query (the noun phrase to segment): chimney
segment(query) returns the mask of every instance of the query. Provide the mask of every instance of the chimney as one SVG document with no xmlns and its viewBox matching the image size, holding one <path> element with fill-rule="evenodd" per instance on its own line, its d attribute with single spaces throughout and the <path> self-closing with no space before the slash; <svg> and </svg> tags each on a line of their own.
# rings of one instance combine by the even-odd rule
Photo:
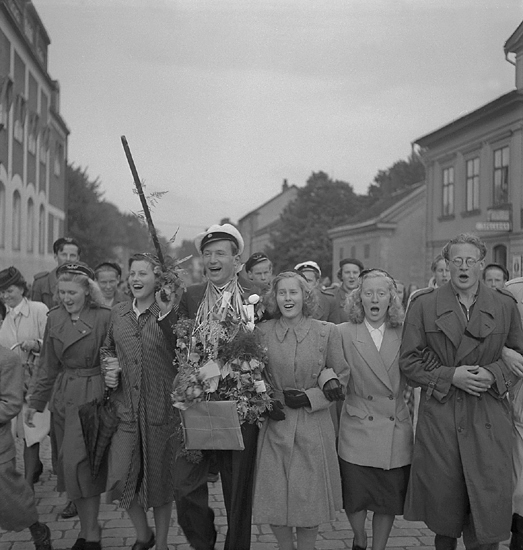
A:
<svg viewBox="0 0 523 550">
<path fill-rule="evenodd" d="M 283 181 L 282 188 L 282 192 L 284 192 L 288 190 L 289 189 L 289 185 L 288 184 L 287 179 L 284 179 Z"/>
</svg>

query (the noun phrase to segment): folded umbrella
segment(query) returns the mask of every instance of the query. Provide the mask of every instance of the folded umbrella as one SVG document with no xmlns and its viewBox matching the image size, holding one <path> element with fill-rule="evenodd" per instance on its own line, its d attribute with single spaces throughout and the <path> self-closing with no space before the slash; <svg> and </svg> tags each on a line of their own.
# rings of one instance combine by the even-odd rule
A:
<svg viewBox="0 0 523 550">
<path fill-rule="evenodd" d="M 102 399 L 96 399 L 83 405 L 79 409 L 79 414 L 83 436 L 87 451 L 91 472 L 93 479 L 97 477 L 109 447 L 113 435 L 117 428 L 119 421 L 114 404 L 110 401 L 110 396 L 112 392 L 111 388 L 106 388 Z"/>
</svg>

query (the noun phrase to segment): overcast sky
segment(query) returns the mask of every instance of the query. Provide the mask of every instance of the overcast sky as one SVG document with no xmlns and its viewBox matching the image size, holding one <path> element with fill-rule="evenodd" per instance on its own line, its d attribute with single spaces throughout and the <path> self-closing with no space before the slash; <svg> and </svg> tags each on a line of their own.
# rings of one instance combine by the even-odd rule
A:
<svg viewBox="0 0 523 550">
<path fill-rule="evenodd" d="M 357 193 L 365 193 L 377 171 L 409 156 L 413 140 L 514 89 L 514 67 L 504 60 L 503 44 L 523 19 L 522 1 L 518 0 L 33 0 L 51 39 L 48 71 L 61 85 L 61 112 L 70 129 L 68 160 L 87 169 L 90 178 L 100 178 L 106 199 L 128 212 L 140 209 L 119 137 L 126 134 L 139 172 L 149 191 L 168 191 L 152 215 L 161 232 L 168 238 L 180 227 L 178 243 L 228 216 L 234 222 L 279 192 L 283 179 L 302 187 L 312 172 L 322 170 L 334 178 L 350 182 Z"/>
</svg>

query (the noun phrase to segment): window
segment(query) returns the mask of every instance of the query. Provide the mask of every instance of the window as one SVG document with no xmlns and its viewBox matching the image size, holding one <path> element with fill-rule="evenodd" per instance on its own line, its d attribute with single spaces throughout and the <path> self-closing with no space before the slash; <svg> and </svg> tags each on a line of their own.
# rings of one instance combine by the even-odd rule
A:
<svg viewBox="0 0 523 550">
<path fill-rule="evenodd" d="M 13 82 L 9 76 L 0 77 L 0 129 L 7 127 L 8 122 L 8 118 L 9 112 L 11 108 L 13 97 Z"/>
<path fill-rule="evenodd" d="M 5 222 L 6 210 L 6 201 L 5 188 L 4 184 L 0 182 L 0 248 L 5 248 L 5 240 L 6 226 Z"/>
<path fill-rule="evenodd" d="M 351 248 L 351 256 L 352 258 L 356 258 L 356 247 L 354 244 Z"/>
<path fill-rule="evenodd" d="M 45 209 L 43 205 L 41 205 L 39 211 L 38 234 L 38 251 L 40 255 L 45 255 Z"/>
<path fill-rule="evenodd" d="M 47 162 L 47 155 L 49 147 L 50 135 L 50 128 L 47 124 L 46 126 L 42 126 L 41 130 L 40 141 L 40 162 L 45 165 Z"/>
<path fill-rule="evenodd" d="M 12 246 L 13 250 L 20 250 L 21 246 L 21 197 L 19 192 L 15 191 L 13 195 L 13 201 L 12 224 Z"/>
<path fill-rule="evenodd" d="M 504 147 L 494 151 L 494 188 L 493 205 L 500 205 L 508 203 L 509 199 L 508 193 L 509 183 L 509 146 Z"/>
<path fill-rule="evenodd" d="M 33 253 L 34 251 L 35 224 L 34 213 L 34 202 L 30 197 L 27 204 L 27 253 Z"/>
<path fill-rule="evenodd" d="M 466 166 L 466 212 L 474 211 L 479 209 L 479 157 L 467 161 Z"/>
<path fill-rule="evenodd" d="M 27 103 L 25 99 L 19 94 L 16 99 L 15 110 L 15 116 L 14 131 L 13 133 L 14 137 L 18 142 L 23 143 L 24 139 L 24 134 L 25 122 L 27 111 Z"/>
<path fill-rule="evenodd" d="M 340 260 L 344 258 L 344 249 L 342 246 L 339 250 L 339 256 Z"/>
<path fill-rule="evenodd" d="M 62 169 L 63 155 L 63 151 L 64 149 L 62 144 L 58 142 L 57 141 L 55 145 L 54 166 L 54 172 L 55 176 L 60 176 Z"/>
<path fill-rule="evenodd" d="M 365 244 L 364 247 L 364 258 L 367 259 L 370 257 L 370 246 L 369 244 Z"/>
<path fill-rule="evenodd" d="M 29 115 L 28 141 L 27 147 L 29 152 L 34 155 L 36 155 L 38 134 L 39 134 L 39 114 L 32 112 Z"/>
<path fill-rule="evenodd" d="M 442 212 L 443 216 L 450 216 L 454 214 L 454 168 L 450 167 L 443 170 L 443 197 Z"/>
<path fill-rule="evenodd" d="M 493 255 L 494 263 L 496 263 L 503 266 L 506 266 L 507 258 L 507 247 L 504 245 L 497 245 L 493 247 Z"/>
</svg>

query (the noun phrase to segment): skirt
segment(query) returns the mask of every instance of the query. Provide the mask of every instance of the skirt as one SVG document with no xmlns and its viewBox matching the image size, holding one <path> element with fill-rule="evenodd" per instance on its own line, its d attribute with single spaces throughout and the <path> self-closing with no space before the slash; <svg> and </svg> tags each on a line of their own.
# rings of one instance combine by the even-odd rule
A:
<svg viewBox="0 0 523 550">
<path fill-rule="evenodd" d="M 402 515 L 410 472 L 410 465 L 388 470 L 349 463 L 339 458 L 342 482 L 343 498 L 343 506 L 347 514 L 365 510 L 369 510 L 379 514 L 394 515 Z"/>
</svg>

